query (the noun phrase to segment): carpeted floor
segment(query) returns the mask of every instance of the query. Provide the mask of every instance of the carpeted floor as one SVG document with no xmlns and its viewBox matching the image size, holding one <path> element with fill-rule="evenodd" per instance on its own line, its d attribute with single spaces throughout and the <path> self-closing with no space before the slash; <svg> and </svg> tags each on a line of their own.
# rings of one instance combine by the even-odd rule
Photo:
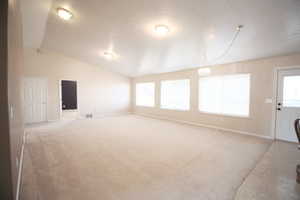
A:
<svg viewBox="0 0 300 200">
<path fill-rule="evenodd" d="M 297 150 L 297 146 L 296 144 L 277 141 L 274 142 L 269 150 L 253 171 L 247 178 L 243 184 L 239 189 L 236 196 L 235 200 L 300 200 L 300 184 L 296 184 L 296 165 L 300 163 L 300 151 Z"/>
<path fill-rule="evenodd" d="M 233 200 L 238 189 L 243 184 L 244 180 L 255 167 L 257 163 L 269 149 L 271 142 L 263 139 L 210 129 L 191 126 L 159 120 L 130 115 L 125 116 L 88 120 L 82 120 L 60 123 L 49 124 L 28 129 L 27 143 L 25 153 L 21 200 L 170 200 Z"/>
</svg>

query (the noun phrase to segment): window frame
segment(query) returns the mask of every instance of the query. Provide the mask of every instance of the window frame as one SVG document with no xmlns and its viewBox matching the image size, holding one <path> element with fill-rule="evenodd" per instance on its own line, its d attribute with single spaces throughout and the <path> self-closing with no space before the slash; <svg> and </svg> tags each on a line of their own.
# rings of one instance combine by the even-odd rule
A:
<svg viewBox="0 0 300 200">
<path fill-rule="evenodd" d="M 156 82 L 154 81 L 148 81 L 146 82 L 136 82 L 135 85 L 135 106 L 138 107 L 154 108 L 156 107 Z M 154 92 L 153 101 L 154 99 L 153 104 L 154 105 L 149 106 L 151 105 L 138 105 L 137 102 L 137 85 L 139 84 L 153 84 L 154 88 L 153 87 Z"/>
<path fill-rule="evenodd" d="M 198 82 L 197 89 L 198 87 L 197 93 L 198 91 L 197 99 L 198 97 L 197 105 L 198 103 L 197 109 L 200 114 L 205 114 L 215 116 L 220 116 L 227 117 L 238 118 L 251 119 L 251 82 L 252 77 L 251 73 L 238 73 L 234 74 L 218 75 L 208 76 L 198 77 Z M 236 76 L 241 75 L 248 75 L 249 77 L 249 100 L 248 111 L 248 115 L 231 114 L 225 113 L 221 113 L 204 111 L 200 110 L 200 88 L 199 83 L 200 85 L 200 79 L 206 78 L 221 77 L 232 76 Z"/>
<path fill-rule="evenodd" d="M 187 111 L 191 111 L 191 79 L 189 78 L 180 78 L 178 79 L 170 79 L 160 80 L 160 94 L 159 92 L 160 96 L 159 95 L 160 99 L 159 98 L 160 102 L 158 103 L 160 103 L 159 108 L 163 110 L 180 111 L 186 112 Z M 189 102 L 188 100 L 189 104 L 188 109 L 171 108 L 162 107 L 162 83 L 166 81 L 182 81 L 184 80 L 188 80 L 189 84 L 188 83 L 189 87 Z"/>
</svg>

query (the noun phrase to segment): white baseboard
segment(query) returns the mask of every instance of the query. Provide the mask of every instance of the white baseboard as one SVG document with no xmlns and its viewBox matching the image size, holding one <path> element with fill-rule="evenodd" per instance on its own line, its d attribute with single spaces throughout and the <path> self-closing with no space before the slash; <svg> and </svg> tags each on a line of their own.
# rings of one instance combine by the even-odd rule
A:
<svg viewBox="0 0 300 200">
<path fill-rule="evenodd" d="M 126 112 L 122 113 L 114 113 L 98 114 L 93 114 L 93 118 L 92 119 L 102 118 L 109 117 L 115 117 L 120 116 L 134 114 L 131 112 Z M 75 119 L 70 119 L 73 120 L 80 120 L 91 119 L 89 118 L 84 117 L 86 116 L 80 115 Z M 62 121 L 65 119 L 56 119 L 54 120 L 48 120 L 46 121 L 50 123 Z"/>
<path fill-rule="evenodd" d="M 20 157 L 18 169 L 17 187 L 16 192 L 16 200 L 19 200 L 20 198 L 21 185 L 22 179 L 23 166 L 24 154 L 24 150 L 26 142 L 26 132 L 24 131 L 22 139 L 22 143 Z"/>
<path fill-rule="evenodd" d="M 122 116 L 130 114 L 129 112 L 125 112 L 123 113 L 114 113 L 100 114 L 94 114 L 93 117 L 94 118 L 98 119 L 97 118 L 113 117 Z"/>
<path fill-rule="evenodd" d="M 53 120 L 47 120 L 47 122 L 52 123 L 52 122 L 56 122 L 60 121 L 60 119 L 57 119 Z"/>
<path fill-rule="evenodd" d="M 140 116 L 152 118 L 157 119 L 170 121 L 178 123 L 191 125 L 195 126 L 209 128 L 224 131 L 246 135 L 261 138 L 270 140 L 274 140 L 275 139 L 270 136 L 259 135 L 257 134 L 244 131 L 237 130 L 220 127 L 211 125 L 197 123 L 181 120 L 173 119 L 166 117 L 161 117 L 159 116 L 146 114 L 134 113 L 136 115 L 140 115 Z"/>
<path fill-rule="evenodd" d="M 299 142 L 295 141 L 291 141 L 283 139 L 279 139 L 277 138 L 274 140 L 283 142 L 288 143 L 295 144 L 299 146 L 298 148 L 300 149 L 300 147 Z"/>
</svg>

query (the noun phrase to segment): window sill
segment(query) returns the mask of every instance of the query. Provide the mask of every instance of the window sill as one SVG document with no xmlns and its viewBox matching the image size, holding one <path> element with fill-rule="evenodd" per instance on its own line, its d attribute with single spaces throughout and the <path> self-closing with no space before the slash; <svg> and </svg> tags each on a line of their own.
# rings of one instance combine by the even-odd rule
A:
<svg viewBox="0 0 300 200">
<path fill-rule="evenodd" d="M 151 106 L 139 105 L 135 105 L 136 107 L 147 108 L 155 108 L 155 106 Z"/>
<path fill-rule="evenodd" d="M 190 111 L 190 109 L 178 109 L 166 108 L 160 107 L 160 109 L 164 110 L 177 111 L 182 111 L 183 112 Z"/>
<path fill-rule="evenodd" d="M 247 119 L 251 119 L 250 115 L 248 116 L 238 115 L 222 114 L 209 112 L 201 111 L 198 110 L 200 114 L 204 114 L 211 115 L 218 117 L 225 117 L 236 118 Z"/>
</svg>

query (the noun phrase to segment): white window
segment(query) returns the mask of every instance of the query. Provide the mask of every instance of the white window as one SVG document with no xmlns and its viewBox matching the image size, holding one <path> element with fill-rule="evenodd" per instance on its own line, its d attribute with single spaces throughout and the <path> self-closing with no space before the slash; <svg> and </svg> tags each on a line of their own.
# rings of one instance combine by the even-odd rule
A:
<svg viewBox="0 0 300 200">
<path fill-rule="evenodd" d="M 151 82 L 147 83 L 137 83 L 136 86 L 136 104 L 137 106 L 141 106 L 154 107 L 155 103 L 155 84 L 154 82 Z"/>
<path fill-rule="evenodd" d="M 182 110 L 189 110 L 190 108 L 190 80 L 186 79 L 182 80 L 175 80 L 161 81 L 161 108 L 165 109 Z"/>
<path fill-rule="evenodd" d="M 249 117 L 250 89 L 250 74 L 238 74 L 236 75 L 232 75 L 209 77 L 199 78 L 199 110 L 203 112 L 219 114 L 236 116 Z"/>
</svg>

